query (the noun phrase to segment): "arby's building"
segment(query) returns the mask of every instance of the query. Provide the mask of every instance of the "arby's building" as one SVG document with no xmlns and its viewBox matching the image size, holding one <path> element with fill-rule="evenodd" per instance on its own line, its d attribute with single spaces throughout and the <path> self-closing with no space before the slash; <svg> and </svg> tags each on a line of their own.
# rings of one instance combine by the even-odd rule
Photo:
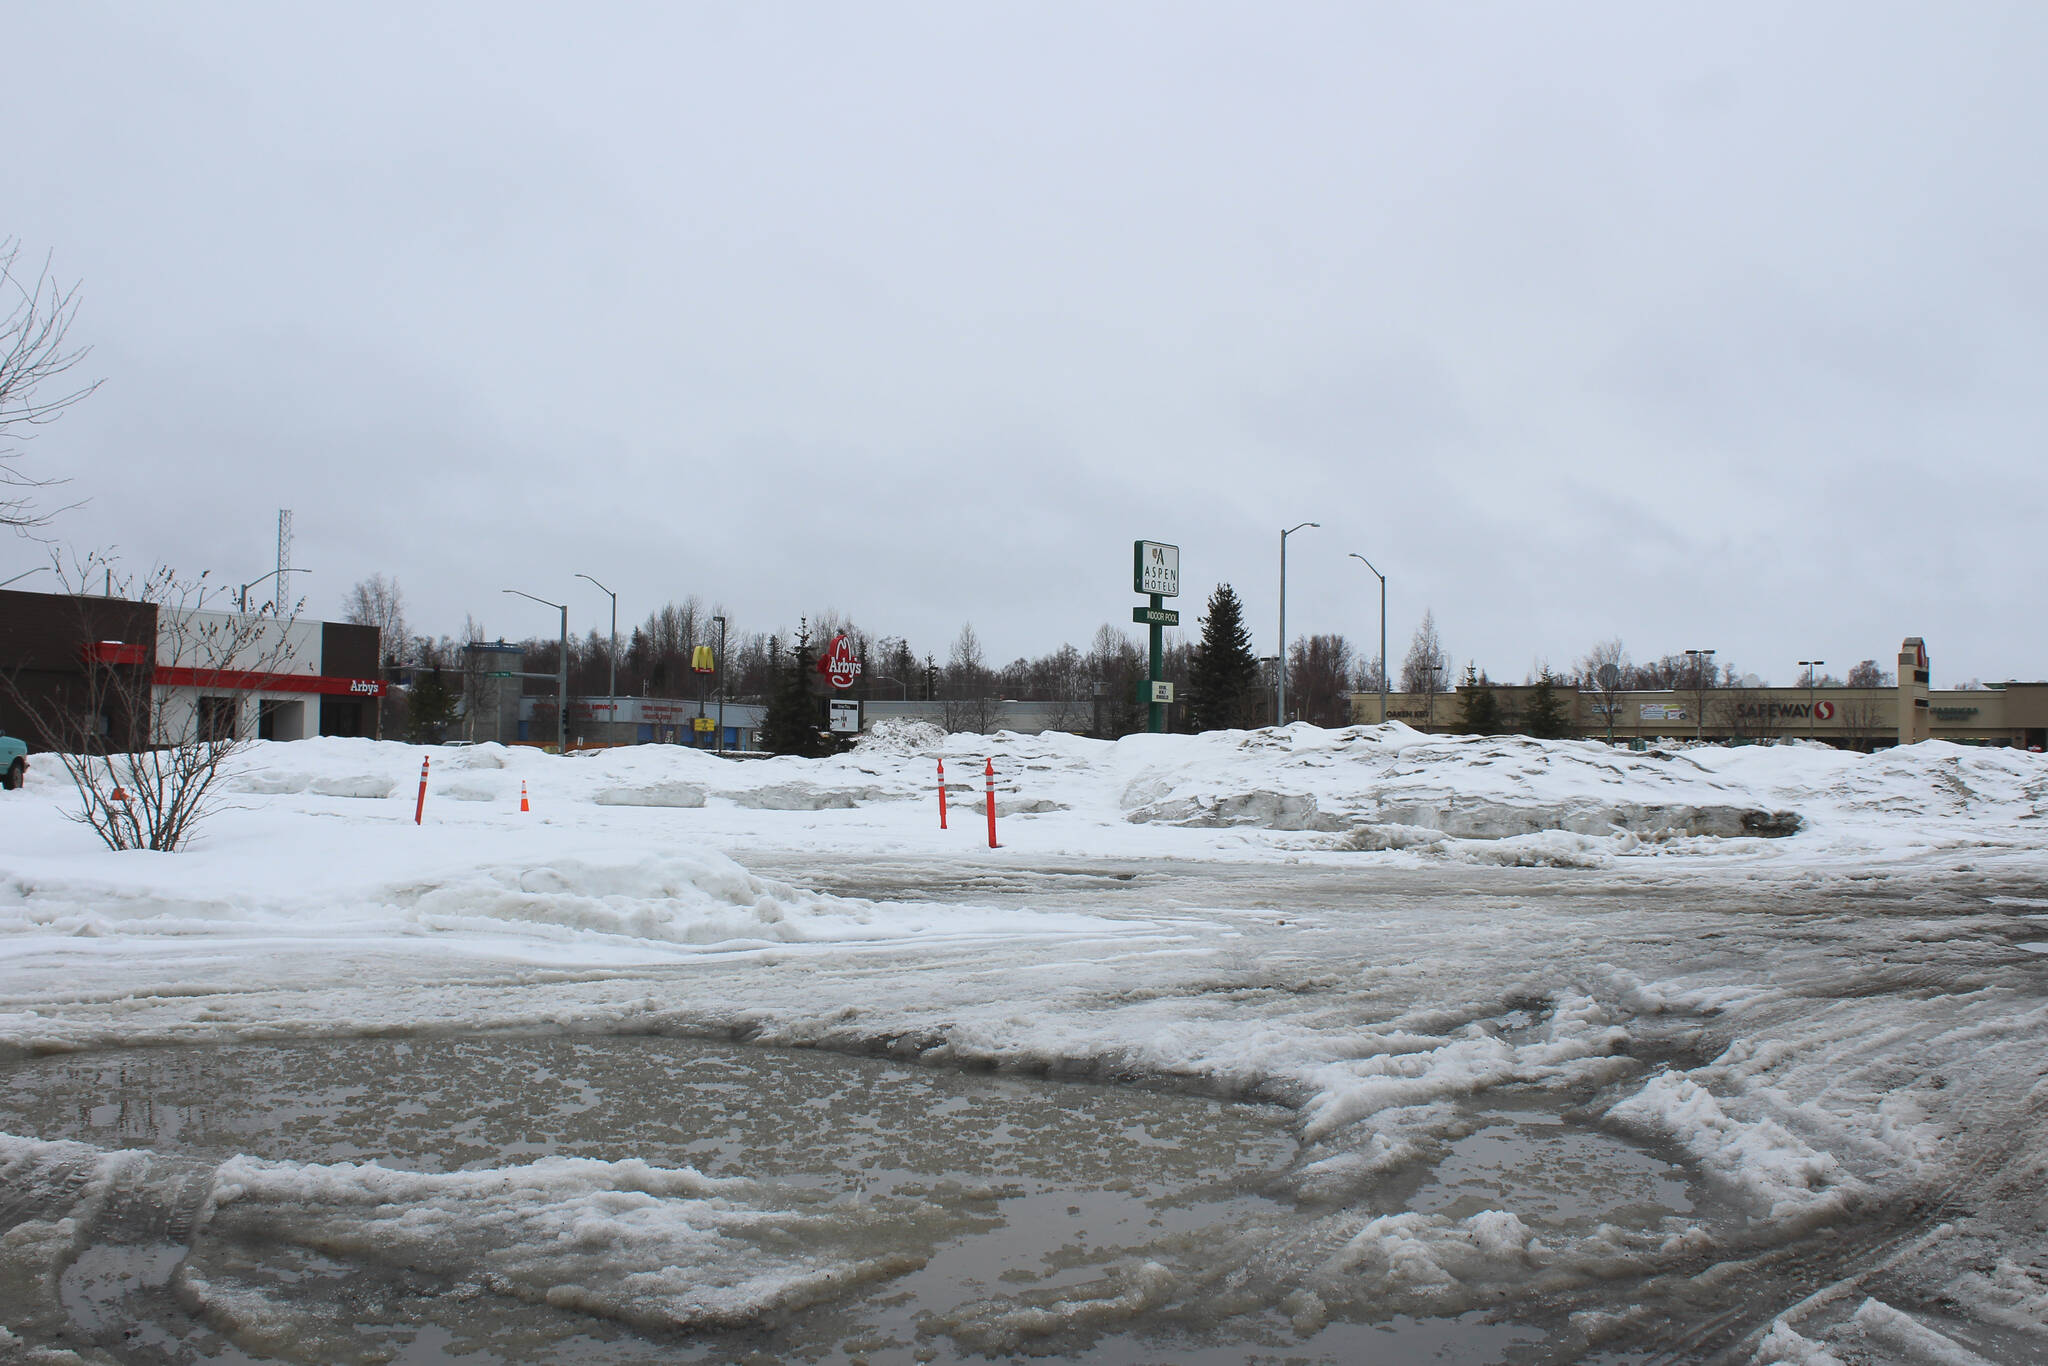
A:
<svg viewBox="0 0 2048 1366">
<path fill-rule="evenodd" d="M 149 691 L 149 743 L 228 737 L 292 740 L 321 735 L 377 737 L 384 683 L 379 672 L 380 633 L 373 627 L 300 618 L 284 622 L 243 613 L 175 610 L 120 598 L 0 590 L 0 672 L 12 680 L 12 688 L 0 690 L 0 727 L 41 749 L 41 732 L 29 710 L 49 713 L 72 704 L 88 671 L 111 670 Z M 122 744 L 143 737 L 113 735 L 123 720 L 110 716 L 99 731 Z"/>
</svg>

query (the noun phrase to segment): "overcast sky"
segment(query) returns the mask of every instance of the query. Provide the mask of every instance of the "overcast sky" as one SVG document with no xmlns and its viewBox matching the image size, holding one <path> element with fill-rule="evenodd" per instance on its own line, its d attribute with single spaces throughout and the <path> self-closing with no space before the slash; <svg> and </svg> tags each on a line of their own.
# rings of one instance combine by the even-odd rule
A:
<svg viewBox="0 0 2048 1366">
<path fill-rule="evenodd" d="M 725 602 L 739 629 L 781 629 L 828 607 L 937 655 L 970 620 L 996 663 L 1130 621 L 1132 539 L 1179 543 L 1187 623 L 1219 580 L 1243 594 L 1260 652 L 1274 648 L 1280 529 L 1313 519 L 1288 545 L 1288 633 L 1340 631 L 1373 649 L 1378 587 L 1352 550 L 1386 571 L 1395 662 L 1428 606 L 1454 659 L 1511 679 L 1618 634 L 1638 659 L 1695 646 L 1780 683 L 1816 654 L 1835 671 L 1924 633 L 1940 683 L 2048 676 L 2042 625 L 2048 398 L 2048 5 L 1383 5 L 520 5 L 97 5 L 71 1 L 9 8 L 1 230 L 83 289 L 75 333 L 103 387 L 29 448 L 37 469 L 72 478 L 59 539 L 240 581 L 273 567 L 276 509 L 292 507 L 309 611 L 336 616 L 348 585 L 377 571 L 401 580 L 416 630 L 552 636 L 555 616 L 500 589 L 569 601 L 573 631 L 606 626 L 607 601 L 577 571 L 618 589 L 622 629 L 671 596 Z M 0 578 L 42 558 L 33 543 L 5 540 Z"/>
</svg>

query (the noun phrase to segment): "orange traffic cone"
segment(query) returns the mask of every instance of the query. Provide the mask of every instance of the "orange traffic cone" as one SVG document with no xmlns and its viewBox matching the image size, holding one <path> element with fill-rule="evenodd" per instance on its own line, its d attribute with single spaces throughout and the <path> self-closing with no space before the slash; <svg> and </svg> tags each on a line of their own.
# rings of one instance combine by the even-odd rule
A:
<svg viewBox="0 0 2048 1366">
<path fill-rule="evenodd" d="M 530 812 L 530 807 L 528 799 L 526 782 L 522 779 L 521 789 L 520 812 L 525 813 Z"/>
</svg>

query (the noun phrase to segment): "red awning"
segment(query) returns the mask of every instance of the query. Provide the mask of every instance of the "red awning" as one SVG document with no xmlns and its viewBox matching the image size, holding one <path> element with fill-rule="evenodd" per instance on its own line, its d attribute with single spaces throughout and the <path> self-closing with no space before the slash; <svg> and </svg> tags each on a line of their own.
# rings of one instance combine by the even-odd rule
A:
<svg viewBox="0 0 2048 1366">
<path fill-rule="evenodd" d="M 141 665 L 148 662 L 147 647 L 139 643 L 129 643 L 118 641 L 98 641 L 85 643 L 81 648 L 81 655 L 85 662 L 112 665 Z"/>
<path fill-rule="evenodd" d="M 158 666 L 153 675 L 156 684 L 242 691 L 299 692 L 332 695 L 380 697 L 386 692 L 383 680 L 296 674 L 281 674 L 223 669 L 202 669 Z"/>
</svg>

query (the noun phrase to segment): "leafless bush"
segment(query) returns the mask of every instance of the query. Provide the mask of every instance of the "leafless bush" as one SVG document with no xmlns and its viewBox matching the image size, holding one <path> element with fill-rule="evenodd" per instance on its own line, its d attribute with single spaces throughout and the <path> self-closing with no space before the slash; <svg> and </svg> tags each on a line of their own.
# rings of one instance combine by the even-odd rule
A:
<svg viewBox="0 0 2048 1366">
<path fill-rule="evenodd" d="M 242 702 L 271 679 L 289 672 L 293 654 L 291 618 L 279 619 L 268 605 L 256 615 L 204 611 L 201 605 L 211 586 L 160 567 L 139 581 L 122 576 L 104 558 L 93 557 L 59 571 L 64 590 L 79 600 L 80 671 L 65 689 L 31 696 L 9 679 L 10 694 L 76 786 L 82 806 L 71 817 L 90 826 L 111 849 L 178 850 L 220 802 L 223 765 L 250 742 Z M 100 581 L 122 598 L 154 610 L 154 639 L 102 642 L 90 627 L 83 585 Z M 190 671 L 199 688 L 171 688 L 157 682 L 159 667 Z M 208 679 L 227 696 L 202 694 Z"/>
</svg>

